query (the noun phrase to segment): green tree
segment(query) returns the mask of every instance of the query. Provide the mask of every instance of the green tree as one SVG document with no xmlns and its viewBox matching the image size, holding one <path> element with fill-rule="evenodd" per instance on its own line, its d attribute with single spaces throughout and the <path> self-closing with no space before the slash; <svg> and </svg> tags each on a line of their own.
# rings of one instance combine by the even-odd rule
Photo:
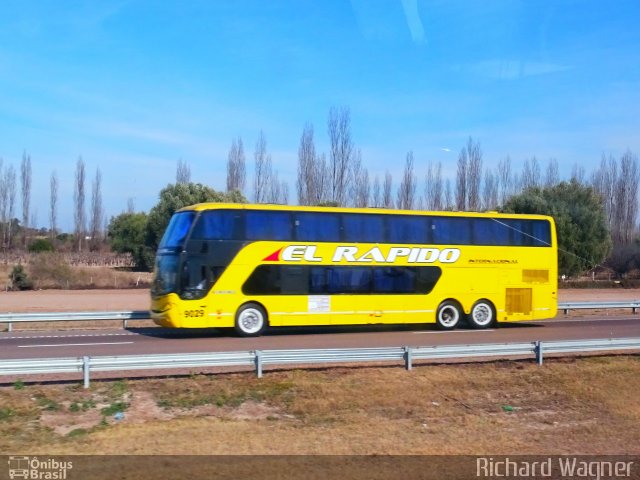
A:
<svg viewBox="0 0 640 480">
<path fill-rule="evenodd" d="M 112 251 L 119 253 L 131 253 L 138 269 L 150 269 L 152 265 L 152 257 L 150 259 L 146 251 L 145 240 L 147 221 L 147 214 L 143 212 L 137 213 L 123 213 L 115 217 L 111 218 L 108 228 L 108 235 Z"/>
<path fill-rule="evenodd" d="M 149 213 L 146 229 L 145 245 L 154 254 L 171 217 L 175 211 L 183 207 L 200 203 L 213 202 L 246 203 L 244 196 L 237 190 L 225 193 L 216 191 L 205 185 L 194 183 L 183 183 L 179 184 L 171 184 L 164 188 L 160 193 L 160 201 L 153 207 Z"/>
<path fill-rule="evenodd" d="M 586 271 L 601 263 L 611 251 L 612 244 L 601 199 L 592 187 L 572 181 L 541 189 L 536 187 L 528 189 L 518 195 L 511 197 L 503 206 L 502 211 L 512 213 L 544 214 L 552 216 L 556 221 L 559 252 L 559 273 L 573 275 Z"/>
</svg>

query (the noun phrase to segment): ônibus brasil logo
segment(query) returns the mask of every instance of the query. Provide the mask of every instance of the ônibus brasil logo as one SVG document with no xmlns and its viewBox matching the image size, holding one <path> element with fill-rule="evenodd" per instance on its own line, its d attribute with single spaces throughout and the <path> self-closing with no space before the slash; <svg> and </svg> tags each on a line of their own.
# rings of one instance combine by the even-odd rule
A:
<svg viewBox="0 0 640 480">
<path fill-rule="evenodd" d="M 351 263 L 393 263 L 404 258 L 407 263 L 454 263 L 460 258 L 460 250 L 456 248 L 447 248 L 443 249 L 420 247 L 391 247 L 385 255 L 378 246 L 366 250 L 355 246 L 337 246 L 331 256 L 331 262 L 338 262 L 345 261 Z M 263 259 L 263 261 L 279 261 L 296 262 L 300 261 L 313 262 L 322 262 L 326 259 L 318 255 L 317 246 L 313 245 L 291 245 L 277 250 Z"/>
</svg>

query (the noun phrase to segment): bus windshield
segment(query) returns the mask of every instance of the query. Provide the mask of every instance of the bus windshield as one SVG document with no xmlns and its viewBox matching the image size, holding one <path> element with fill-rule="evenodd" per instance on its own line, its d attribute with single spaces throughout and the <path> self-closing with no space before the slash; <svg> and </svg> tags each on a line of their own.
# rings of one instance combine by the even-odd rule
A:
<svg viewBox="0 0 640 480">
<path fill-rule="evenodd" d="M 176 248 L 182 246 L 192 224 L 195 216 L 195 212 L 191 211 L 176 213 L 172 217 L 159 245 L 159 248 Z"/>
</svg>

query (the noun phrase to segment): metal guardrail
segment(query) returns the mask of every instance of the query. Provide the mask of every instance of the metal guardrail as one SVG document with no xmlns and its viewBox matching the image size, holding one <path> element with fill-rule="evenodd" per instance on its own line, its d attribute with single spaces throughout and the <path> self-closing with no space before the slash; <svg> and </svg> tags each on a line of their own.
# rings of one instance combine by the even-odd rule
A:
<svg viewBox="0 0 640 480">
<path fill-rule="evenodd" d="M 640 307 L 640 301 L 632 301 L 630 302 L 566 302 L 558 303 L 558 309 L 563 311 L 565 315 L 568 314 L 569 310 L 588 309 L 626 309 L 631 308 L 634 314 Z"/>
<path fill-rule="evenodd" d="M 537 364 L 542 365 L 544 354 L 583 353 L 598 351 L 640 350 L 640 338 L 622 338 L 569 341 L 544 341 L 513 343 L 440 346 L 320 349 L 277 350 L 145 355 L 105 356 L 68 358 L 0 360 L 0 376 L 7 375 L 49 374 L 82 372 L 85 389 L 90 386 L 90 372 L 127 371 L 136 370 L 247 366 L 253 366 L 259 378 L 263 376 L 264 365 L 306 365 L 371 362 L 403 362 L 406 369 L 411 371 L 414 360 L 431 360 L 472 357 L 526 357 L 534 354 Z"/>
<path fill-rule="evenodd" d="M 129 320 L 142 320 L 150 318 L 149 311 L 105 311 L 101 312 L 60 312 L 38 313 L 12 313 L 0 314 L 0 324 L 4 323 L 8 325 L 8 331 L 12 332 L 14 323 L 49 322 L 93 321 L 108 321 L 121 320 L 123 323 L 123 328 L 127 328 Z"/>
<path fill-rule="evenodd" d="M 14 323 L 47 322 L 70 321 L 106 321 L 121 320 L 123 323 L 123 328 L 127 328 L 129 320 L 145 320 L 150 318 L 149 311 L 105 311 L 103 312 L 62 312 L 40 313 L 12 313 L 0 314 L 0 324 L 8 324 L 8 331 L 12 331 Z M 562 310 L 566 316 L 570 310 L 589 309 L 626 309 L 631 308 L 634 314 L 640 307 L 640 301 L 632 301 L 630 302 L 564 302 L 558 303 L 558 310 Z"/>
</svg>

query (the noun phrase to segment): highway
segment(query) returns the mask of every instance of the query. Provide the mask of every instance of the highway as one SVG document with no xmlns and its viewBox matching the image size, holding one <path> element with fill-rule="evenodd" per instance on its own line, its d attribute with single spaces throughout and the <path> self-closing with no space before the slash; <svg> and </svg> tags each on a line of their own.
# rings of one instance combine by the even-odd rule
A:
<svg viewBox="0 0 640 480">
<path fill-rule="evenodd" d="M 536 322 L 506 324 L 494 329 L 479 331 L 464 329 L 447 332 L 437 331 L 434 325 L 390 326 L 324 327 L 284 328 L 274 329 L 259 338 L 237 338 L 232 333 L 213 330 L 175 330 L 156 327 L 117 329 L 15 331 L 0 333 L 0 359 L 15 359 L 137 354 L 172 353 L 309 348 L 330 348 L 445 345 L 546 340 L 571 340 L 605 338 L 640 337 L 640 316 L 631 314 L 602 316 L 591 315 L 564 317 Z"/>
</svg>

